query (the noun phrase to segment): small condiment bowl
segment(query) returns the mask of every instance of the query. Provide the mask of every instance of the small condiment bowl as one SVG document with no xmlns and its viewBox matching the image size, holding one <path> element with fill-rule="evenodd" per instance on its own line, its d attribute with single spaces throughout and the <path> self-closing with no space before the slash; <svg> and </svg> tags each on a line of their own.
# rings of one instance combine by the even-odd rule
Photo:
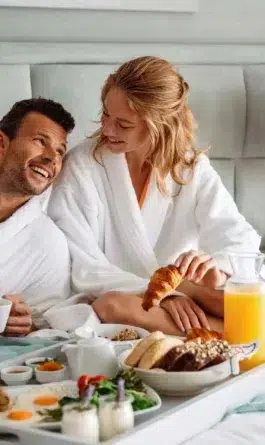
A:
<svg viewBox="0 0 265 445">
<path fill-rule="evenodd" d="M 66 369 L 64 365 L 61 366 L 63 366 L 62 369 L 60 369 L 55 371 L 39 370 L 38 367 L 39 366 L 35 367 L 35 372 L 36 380 L 40 383 L 49 383 L 61 381 L 65 379 L 65 373 Z"/>
<path fill-rule="evenodd" d="M 32 369 L 33 369 L 37 368 L 35 367 L 46 362 L 49 361 L 53 360 L 52 358 L 48 357 L 35 357 L 33 358 L 28 359 L 25 361 L 25 365 L 28 366 L 32 367 Z"/>
<path fill-rule="evenodd" d="M 19 385 L 26 384 L 32 377 L 33 371 L 31 367 L 27 366 L 11 366 L 13 367 L 3 368 L 1 371 L 1 379 L 8 385 Z"/>
</svg>

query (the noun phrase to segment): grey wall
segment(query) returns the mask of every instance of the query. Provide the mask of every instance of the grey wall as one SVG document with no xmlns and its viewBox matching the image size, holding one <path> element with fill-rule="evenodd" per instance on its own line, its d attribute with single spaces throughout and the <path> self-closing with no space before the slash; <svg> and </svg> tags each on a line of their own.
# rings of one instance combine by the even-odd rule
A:
<svg viewBox="0 0 265 445">
<path fill-rule="evenodd" d="M 193 14 L 103 11 L 48 9 L 41 10 L 41 20 L 39 9 L 20 8 L 0 8 L 0 41 L 25 41 L 32 40 L 36 41 L 79 42 L 91 41 L 104 42 L 110 40 L 114 42 L 190 42 L 247 43 L 265 43 L 265 26 L 264 22 L 265 10 L 265 0 L 199 0 L 199 12 Z"/>
<path fill-rule="evenodd" d="M 98 62 L 102 59 L 106 63 L 117 63 L 127 58 L 147 53 L 158 54 L 178 63 L 258 63 L 265 62 L 265 0 L 199 0 L 199 9 L 197 13 L 190 14 L 176 13 L 102 11 L 25 8 L 0 8 L 0 62 L 5 63 L 18 62 L 18 57 L 22 63 L 32 62 L 26 59 L 36 57 L 36 62 L 58 61 L 58 54 L 61 62 Z"/>
</svg>

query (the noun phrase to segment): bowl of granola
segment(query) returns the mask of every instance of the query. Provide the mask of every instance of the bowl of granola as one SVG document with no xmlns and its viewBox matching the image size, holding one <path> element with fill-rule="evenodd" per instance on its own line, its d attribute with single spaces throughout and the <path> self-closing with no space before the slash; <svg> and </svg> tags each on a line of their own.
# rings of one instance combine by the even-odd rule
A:
<svg viewBox="0 0 265 445">
<path fill-rule="evenodd" d="M 104 337 L 109 339 L 113 342 L 116 352 L 120 353 L 124 350 L 134 347 L 140 340 L 149 335 L 149 331 L 145 330 L 145 329 L 129 325 L 117 324 L 100 324 L 92 331 L 84 326 L 76 329 L 75 334 L 78 339 L 90 338 L 93 336 Z"/>
</svg>

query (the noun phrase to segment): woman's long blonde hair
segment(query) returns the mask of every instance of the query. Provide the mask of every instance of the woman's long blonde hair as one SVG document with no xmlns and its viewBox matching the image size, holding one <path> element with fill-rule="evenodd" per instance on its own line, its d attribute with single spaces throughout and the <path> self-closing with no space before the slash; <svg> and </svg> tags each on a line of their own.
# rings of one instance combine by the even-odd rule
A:
<svg viewBox="0 0 265 445">
<path fill-rule="evenodd" d="M 101 100 L 103 106 L 107 93 L 114 87 L 121 89 L 128 99 L 128 103 L 132 110 L 138 113 L 147 125 L 150 137 L 150 148 L 148 161 L 155 172 L 158 188 L 164 195 L 168 194 L 164 183 L 169 172 L 175 182 L 180 185 L 188 184 L 192 179 L 195 166 L 199 153 L 196 149 L 194 144 L 195 122 L 191 111 L 187 103 L 187 98 L 189 87 L 182 77 L 169 62 L 160 58 L 149 56 L 137 58 L 124 63 L 112 74 L 108 77 L 102 89 Z M 94 138 L 93 156 L 97 161 L 97 154 L 106 141 L 101 127 L 90 137 Z M 188 179 L 185 171 L 189 172 Z"/>
</svg>

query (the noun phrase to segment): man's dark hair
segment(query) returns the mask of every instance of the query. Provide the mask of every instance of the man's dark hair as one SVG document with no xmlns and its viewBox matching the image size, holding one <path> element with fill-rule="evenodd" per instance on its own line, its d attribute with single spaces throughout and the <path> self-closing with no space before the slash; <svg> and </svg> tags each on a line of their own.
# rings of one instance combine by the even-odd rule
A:
<svg viewBox="0 0 265 445">
<path fill-rule="evenodd" d="M 66 111 L 62 105 L 50 99 L 40 97 L 38 98 L 26 99 L 15 103 L 10 110 L 0 121 L 0 131 L 3 131 L 7 135 L 10 140 L 16 137 L 17 132 L 21 125 L 23 120 L 28 113 L 32 112 L 36 112 L 41 114 L 49 118 L 53 121 L 61 126 L 68 134 L 72 131 L 75 125 L 74 119 L 68 111 Z"/>
</svg>

